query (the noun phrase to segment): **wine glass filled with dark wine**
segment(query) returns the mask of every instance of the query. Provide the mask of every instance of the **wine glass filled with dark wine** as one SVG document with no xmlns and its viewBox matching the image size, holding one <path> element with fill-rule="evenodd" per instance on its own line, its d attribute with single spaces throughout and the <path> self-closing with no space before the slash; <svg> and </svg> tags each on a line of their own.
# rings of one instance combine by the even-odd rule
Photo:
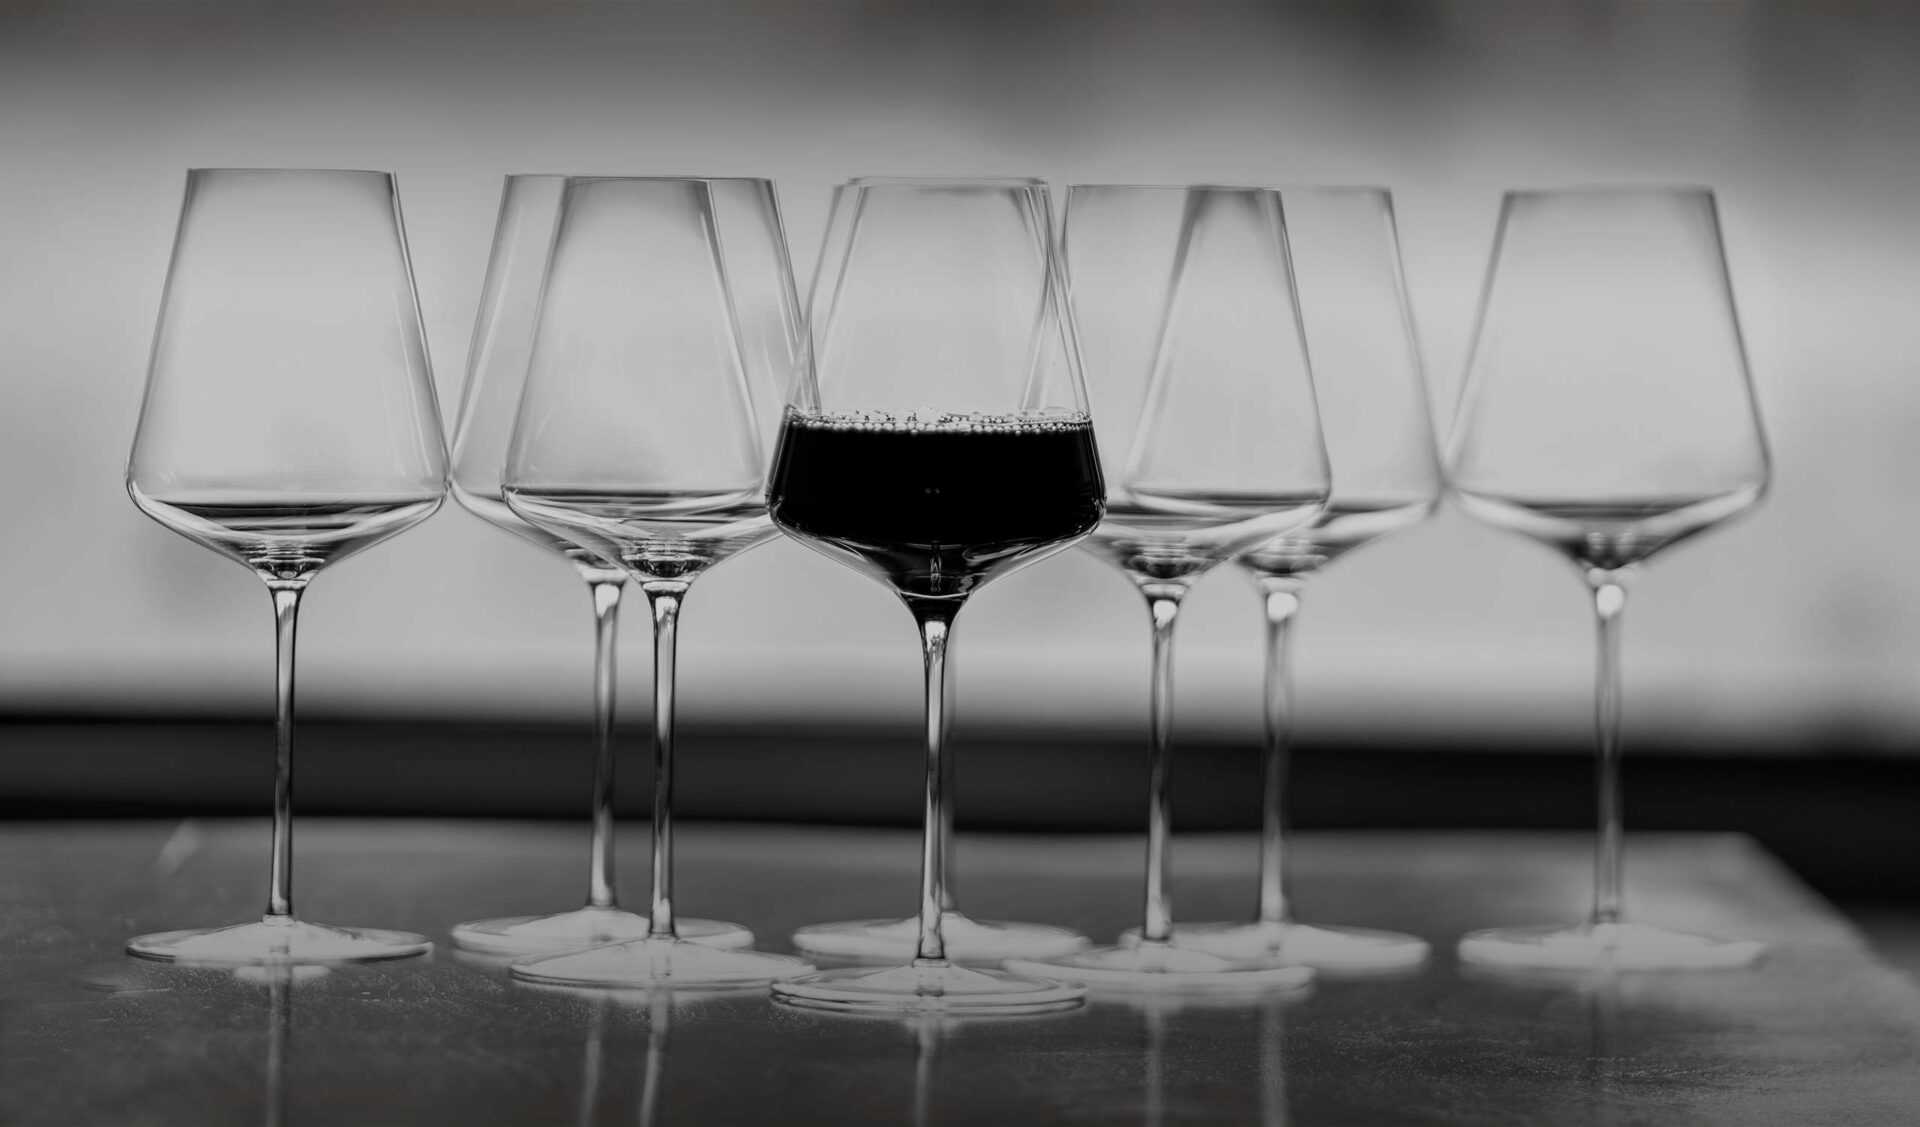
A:
<svg viewBox="0 0 1920 1127">
<path fill-rule="evenodd" d="M 1019 1013 L 1075 1006 L 1085 991 L 1054 980 L 956 965 L 945 941 L 945 660 L 950 631 L 968 597 L 996 578 L 1075 543 L 1096 527 L 1104 508 L 1104 488 L 1056 257 L 1047 188 L 1037 181 L 862 179 L 838 189 L 810 301 L 814 370 L 795 382 L 769 487 L 772 518 L 786 533 L 885 585 L 902 599 L 918 627 L 926 679 L 926 791 L 921 892 L 912 956 L 899 967 L 836 969 L 774 985 L 775 996 L 789 1002 L 839 1009 Z"/>
<path fill-rule="evenodd" d="M 651 918 L 619 907 L 614 866 L 614 740 L 617 623 L 629 573 L 619 562 L 599 555 L 590 545 L 525 520 L 509 507 L 502 485 L 510 439 L 534 344 L 541 297 L 567 177 L 559 175 L 507 176 L 470 353 L 466 388 L 453 442 L 451 492 L 458 503 L 486 521 L 567 560 L 588 587 L 595 620 L 594 757 L 586 905 L 558 913 L 475 920 L 455 925 L 451 936 L 460 947 L 503 956 L 562 951 L 649 935 Z M 759 415 L 776 420 L 801 345 L 798 312 L 782 223 L 773 185 L 765 179 L 727 178 L 706 181 L 731 286 L 742 347 L 742 361 Z M 754 934 L 741 924 L 678 915 L 673 923 L 679 938 L 723 948 L 751 947 Z M 771 450 L 772 428 L 762 423 L 766 449 Z"/>
<path fill-rule="evenodd" d="M 1313 972 L 1272 957 L 1233 958 L 1175 946 L 1169 880 L 1174 627 L 1182 601 L 1198 578 L 1248 548 L 1314 520 L 1329 494 L 1329 473 L 1289 261 L 1281 196 L 1272 189 L 1226 187 L 1074 186 L 1069 194 L 1065 225 L 1068 265 L 1086 353 L 1091 400 L 1100 422 L 1108 498 L 1107 514 L 1085 548 L 1119 570 L 1142 593 L 1152 625 L 1147 856 L 1143 922 L 1134 941 L 1011 966 L 1104 987 L 1127 990 L 1291 989 L 1307 982 Z"/>
<path fill-rule="evenodd" d="M 417 933 L 315 925 L 294 918 L 291 903 L 291 808 L 295 630 L 301 598 L 318 572 L 422 521 L 442 503 L 446 465 L 443 440 L 393 178 L 380 171 L 201 169 L 190 172 L 127 477 L 128 490 L 139 509 L 173 530 L 245 566 L 263 581 L 272 596 L 277 624 L 276 771 L 266 913 L 260 922 L 139 936 L 128 944 L 129 953 L 152 959 L 245 964 L 342 962 L 417 955 L 432 945 Z"/>
<path fill-rule="evenodd" d="M 1685 933 L 1623 918 L 1622 822 L 1618 778 L 1620 748 L 1619 627 L 1630 581 L 1650 557 L 1751 509 L 1768 486 L 1770 464 L 1728 277 L 1713 194 L 1705 188 L 1592 188 L 1509 193 L 1504 200 L 1464 390 L 1447 452 L 1448 487 L 1468 514 L 1539 541 L 1569 559 L 1589 588 L 1599 629 L 1596 707 L 1599 827 L 1592 908 L 1584 924 L 1476 932 L 1460 942 L 1460 957 L 1476 963 L 1532 967 L 1678 968 L 1741 965 L 1761 954 L 1758 942 Z"/>
</svg>

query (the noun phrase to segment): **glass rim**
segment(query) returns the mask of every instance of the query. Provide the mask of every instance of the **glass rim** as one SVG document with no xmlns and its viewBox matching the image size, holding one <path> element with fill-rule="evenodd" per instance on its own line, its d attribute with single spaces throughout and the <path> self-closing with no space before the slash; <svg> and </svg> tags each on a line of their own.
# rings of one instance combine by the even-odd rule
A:
<svg viewBox="0 0 1920 1127">
<path fill-rule="evenodd" d="M 189 167 L 186 171 L 189 178 L 220 173 L 239 174 L 279 173 L 293 174 L 360 176 L 375 176 L 393 179 L 395 174 L 390 170 L 337 168 L 301 167 L 264 167 L 235 166 L 231 167 Z"/>
<path fill-rule="evenodd" d="M 1548 187 L 1511 188 L 1503 191 L 1502 201 L 1570 196 L 1694 196 L 1715 197 L 1715 189 L 1712 185 L 1698 182 L 1590 182 Z"/>
<path fill-rule="evenodd" d="M 1394 194 L 1391 188 L 1383 184 L 1352 182 L 1319 182 L 1305 181 L 1263 185 L 1250 185 L 1204 182 L 1188 184 L 1133 182 L 1097 182 L 1071 183 L 1066 186 L 1067 192 L 1098 190 L 1234 191 L 1327 194 L 1366 196 L 1390 200 Z"/>
<path fill-rule="evenodd" d="M 1067 185 L 1066 194 L 1070 197 L 1077 192 L 1085 193 L 1109 191 L 1116 192 L 1217 193 L 1282 195 L 1286 189 L 1282 186 L 1209 183 L 1175 184 L 1170 183 L 1080 183 Z"/>
<path fill-rule="evenodd" d="M 536 180 L 610 180 L 633 181 L 733 183 L 774 184 L 773 179 L 768 177 L 723 175 L 719 176 L 650 174 L 592 173 L 542 173 L 522 172 L 505 174 L 503 179 L 508 182 Z"/>
<path fill-rule="evenodd" d="M 838 186 L 842 188 L 864 189 L 879 187 L 924 188 L 978 188 L 1021 189 L 1048 188 L 1048 182 L 1042 178 L 1015 176 L 927 176 L 905 175 L 864 175 L 848 178 Z"/>
<path fill-rule="evenodd" d="M 1383 184 L 1356 182 L 1301 182 L 1279 185 L 1277 189 L 1284 194 L 1288 192 L 1339 195 L 1369 196 L 1391 201 L 1393 197 L 1393 189 Z"/>
</svg>

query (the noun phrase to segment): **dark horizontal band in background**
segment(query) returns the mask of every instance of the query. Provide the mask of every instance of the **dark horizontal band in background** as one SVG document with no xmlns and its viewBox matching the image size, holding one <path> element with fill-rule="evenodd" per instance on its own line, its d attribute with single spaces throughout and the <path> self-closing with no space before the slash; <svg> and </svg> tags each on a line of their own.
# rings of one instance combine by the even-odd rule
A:
<svg viewBox="0 0 1920 1127">
<path fill-rule="evenodd" d="M 1912 812 L 1920 792 L 1920 758 L 1831 754 L 1790 758 L 1673 747 L 1639 747 L 1630 752 L 1625 775 L 1628 826 L 1640 830 L 1732 830 L 1753 835 L 1830 897 L 1920 901 L 1920 869 L 1911 864 Z M 302 721 L 296 758 L 298 811 L 330 814 L 585 818 L 590 766 L 586 734 L 579 725 L 316 720 Z M 271 778 L 271 727 L 255 721 L 14 718 L 0 723 L 0 816 L 42 818 L 265 813 Z M 1297 750 L 1293 774 L 1293 814 L 1300 828 L 1511 829 L 1583 828 L 1593 821 L 1592 764 L 1585 748 L 1482 748 L 1311 744 Z M 688 818 L 888 825 L 913 825 L 920 813 L 921 755 L 909 731 L 691 727 L 679 736 L 676 809 Z M 1144 742 L 1053 734 L 963 738 L 957 743 L 959 821 L 978 830 L 1126 831 L 1144 824 Z M 1253 745 L 1193 740 L 1177 747 L 1174 782 L 1177 827 L 1181 831 L 1244 830 L 1258 826 L 1261 756 Z M 652 791 L 647 733 L 622 729 L 619 806 L 624 815 L 644 817 Z"/>
</svg>

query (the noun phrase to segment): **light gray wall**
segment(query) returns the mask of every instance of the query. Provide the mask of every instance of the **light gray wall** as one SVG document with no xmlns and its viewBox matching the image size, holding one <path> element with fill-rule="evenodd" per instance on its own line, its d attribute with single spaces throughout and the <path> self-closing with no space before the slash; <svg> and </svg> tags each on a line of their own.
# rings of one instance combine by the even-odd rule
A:
<svg viewBox="0 0 1920 1127">
<path fill-rule="evenodd" d="M 1414 299 L 1438 403 L 1450 405 L 1501 189 L 1579 181 L 1701 181 L 1719 187 L 1734 277 L 1777 458 L 1777 487 L 1759 514 L 1658 561 L 1637 590 L 1626 642 L 1634 725 L 1771 746 L 1838 729 L 1877 746 L 1920 736 L 1920 530 L 1920 363 L 1920 25 L 1894 7 L 1741 4 L 1393 3 L 1270 10 L 1232 5 L 902 5 L 846 0 L 675 6 L 409 3 L 318 5 L 16 1 L 0 12 L 0 470 L 8 525 L 0 544 L 0 709 L 266 709 L 271 655 L 268 602 L 253 578 L 138 515 L 120 481 L 185 167 L 295 164 L 396 170 L 444 404 L 456 401 L 502 172 L 758 173 L 780 180 L 802 271 L 810 266 L 830 183 L 870 172 L 1010 173 L 1074 180 L 1370 181 L 1396 189 Z M 1452 514 L 1353 556 L 1314 583 L 1298 643 L 1308 725 L 1452 735 L 1579 733 L 1587 718 L 1591 642 L 1579 584 L 1547 551 Z M 304 620 L 302 700 L 314 709 L 576 714 L 586 703 L 587 599 L 567 568 L 451 507 L 425 525 L 322 578 Z M 682 635 L 685 706 L 691 715 L 909 717 L 920 707 L 909 619 L 880 588 L 791 544 L 776 543 L 721 567 L 695 589 Z M 1090 559 L 1069 554 L 990 587 L 960 629 L 967 720 L 1133 726 L 1144 721 L 1146 618 L 1128 584 Z M 1252 595 L 1224 573 L 1194 595 L 1180 647 L 1182 723 L 1249 730 L 1257 723 L 1257 628 Z M 646 657 L 634 616 L 627 675 L 637 713 Z"/>
</svg>

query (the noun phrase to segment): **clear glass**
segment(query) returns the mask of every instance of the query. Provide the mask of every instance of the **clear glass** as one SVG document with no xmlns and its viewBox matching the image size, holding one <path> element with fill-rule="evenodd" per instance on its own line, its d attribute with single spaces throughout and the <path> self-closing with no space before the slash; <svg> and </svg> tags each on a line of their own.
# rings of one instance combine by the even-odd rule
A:
<svg viewBox="0 0 1920 1127">
<path fill-rule="evenodd" d="M 795 538 L 888 586 L 902 598 L 919 628 L 925 677 L 927 758 L 921 893 L 913 947 L 896 967 L 840 969 L 774 985 L 775 997 L 797 1004 L 852 1010 L 970 1013 L 1038 1012 L 1077 1005 L 1085 991 L 1053 980 L 958 966 L 946 938 L 946 659 L 951 628 L 967 598 L 991 579 L 1070 546 L 1093 529 L 1103 509 L 1103 489 L 1069 312 L 1065 307 L 1046 187 L 1031 180 L 864 180 L 839 188 L 810 298 L 814 377 L 795 382 L 769 488 L 773 520 Z"/>
<path fill-rule="evenodd" d="M 1146 601 L 1153 633 L 1145 915 L 1134 941 L 1045 960 L 1011 963 L 1105 987 L 1139 990 L 1248 990 L 1300 985 L 1312 972 L 1269 955 L 1235 958 L 1175 945 L 1168 869 L 1171 849 L 1170 786 L 1174 629 L 1180 605 L 1196 579 L 1243 551 L 1313 520 L 1328 499 L 1330 476 L 1289 256 L 1282 198 L 1271 188 L 1074 186 L 1065 219 L 1067 255 L 1109 490 L 1107 516 L 1086 546 L 1133 581 Z"/>
<path fill-rule="evenodd" d="M 200 169 L 190 170 L 126 481 L 134 504 L 159 523 L 247 567 L 266 584 L 274 605 L 277 635 L 276 768 L 266 913 L 260 922 L 144 935 L 129 941 L 128 953 L 152 959 L 231 964 L 323 963 L 413 956 L 431 949 L 425 937 L 404 932 L 316 925 L 295 919 L 291 903 L 291 807 L 295 634 L 300 598 L 318 571 L 426 519 L 442 502 L 446 469 L 444 445 L 393 178 L 379 171 Z"/>
<path fill-rule="evenodd" d="M 1769 459 L 1726 267 L 1713 194 L 1705 188 L 1622 188 L 1508 193 L 1504 201 L 1466 381 L 1447 453 L 1448 485 L 1464 509 L 1480 519 L 1541 541 L 1569 558 L 1589 586 L 1598 624 L 1596 715 L 1599 828 L 1592 912 L 1579 926 L 1482 931 L 1463 938 L 1459 955 L 1471 962 L 1532 967 L 1672 968 L 1741 965 L 1760 955 L 1760 944 L 1683 934 L 1622 919 L 1622 825 L 1618 781 L 1620 747 L 1619 626 L 1629 579 L 1651 555 L 1749 509 L 1769 482 Z"/>
<path fill-rule="evenodd" d="M 766 465 L 758 400 L 782 383 L 802 345 L 784 252 L 738 260 L 727 253 L 722 240 L 750 241 L 780 234 L 769 185 L 699 179 L 609 177 L 566 180 L 522 393 L 499 482 L 508 509 L 524 521 L 623 569 L 649 601 L 654 629 L 654 772 L 652 900 L 641 937 L 562 953 L 527 956 L 511 966 L 516 978 L 566 985 L 683 987 L 762 983 L 813 969 L 799 959 L 700 944 L 682 934 L 674 912 L 672 830 L 675 645 L 681 604 L 694 580 L 715 564 L 773 536 L 761 487 Z M 763 202 L 762 230 L 723 224 L 716 200 L 733 189 Z"/>
<path fill-rule="evenodd" d="M 1258 903 L 1254 921 L 1181 924 L 1174 933 L 1175 944 L 1233 957 L 1277 957 L 1329 971 L 1365 972 L 1418 965 L 1428 956 L 1428 944 L 1415 936 L 1381 930 L 1301 923 L 1293 919 L 1288 873 L 1286 784 L 1294 714 L 1290 649 L 1291 628 L 1309 578 L 1351 549 L 1427 518 L 1438 500 L 1440 478 L 1425 385 L 1403 280 L 1390 193 L 1378 187 L 1313 187 L 1283 189 L 1289 243 L 1334 485 L 1327 506 L 1311 523 L 1258 545 L 1235 559 L 1257 588 L 1265 618 L 1265 772 Z"/>
<path fill-rule="evenodd" d="M 596 554 L 593 548 L 525 520 L 511 510 L 501 489 L 508 448 L 532 353 L 542 291 L 566 179 L 560 175 L 507 176 L 491 255 L 470 351 L 467 383 L 453 445 L 452 494 L 461 505 L 490 523 L 570 560 L 588 588 L 595 617 L 593 793 L 586 905 L 567 912 L 470 921 L 454 926 L 451 938 L 465 949 L 506 956 L 561 951 L 649 935 L 651 918 L 618 907 L 614 862 L 614 726 L 618 613 L 627 580 L 626 569 Z M 707 182 L 720 241 L 735 289 L 744 360 L 768 439 L 798 345 L 798 320 L 784 233 L 772 183 L 762 179 L 715 179 Z M 720 921 L 680 917 L 675 922 L 679 937 L 717 948 L 751 947 L 754 937 L 744 925 Z"/>
</svg>

